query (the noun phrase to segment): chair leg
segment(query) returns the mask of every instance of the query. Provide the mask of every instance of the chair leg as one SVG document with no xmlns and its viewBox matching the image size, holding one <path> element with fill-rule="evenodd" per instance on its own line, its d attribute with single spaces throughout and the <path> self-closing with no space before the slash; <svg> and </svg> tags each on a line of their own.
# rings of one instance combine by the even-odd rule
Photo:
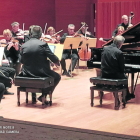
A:
<svg viewBox="0 0 140 140">
<path fill-rule="evenodd" d="M 100 99 L 100 104 L 102 107 L 102 101 L 103 95 L 103 91 L 100 91 L 100 95 L 99 93 Z"/>
<path fill-rule="evenodd" d="M 114 92 L 115 98 L 115 110 L 118 110 L 119 109 L 118 96 L 118 92 Z"/>
<path fill-rule="evenodd" d="M 20 106 L 20 87 L 17 87 L 17 98 L 18 100 L 17 105 Z"/>
<path fill-rule="evenodd" d="M 26 92 L 26 104 L 28 104 L 28 92 Z"/>
<path fill-rule="evenodd" d="M 51 107 L 52 103 L 52 92 L 50 91 L 49 95 L 50 99 L 50 103 L 49 101 Z"/>
<path fill-rule="evenodd" d="M 91 93 L 91 106 L 92 108 L 94 104 L 93 99 L 94 101 L 94 92 L 93 87 L 90 87 Z"/>
<path fill-rule="evenodd" d="M 125 108 L 126 102 L 126 97 L 127 89 L 125 89 L 124 91 L 123 89 L 122 96 L 123 100 L 122 98 L 123 101 L 123 105 Z"/>
</svg>

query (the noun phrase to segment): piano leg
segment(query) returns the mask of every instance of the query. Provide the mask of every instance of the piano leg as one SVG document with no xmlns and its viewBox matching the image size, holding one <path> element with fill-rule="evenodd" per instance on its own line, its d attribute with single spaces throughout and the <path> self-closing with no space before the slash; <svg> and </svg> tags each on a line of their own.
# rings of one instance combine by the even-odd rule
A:
<svg viewBox="0 0 140 140">
<path fill-rule="evenodd" d="M 131 94 L 133 94 L 134 84 L 134 73 L 131 73 Z"/>
</svg>

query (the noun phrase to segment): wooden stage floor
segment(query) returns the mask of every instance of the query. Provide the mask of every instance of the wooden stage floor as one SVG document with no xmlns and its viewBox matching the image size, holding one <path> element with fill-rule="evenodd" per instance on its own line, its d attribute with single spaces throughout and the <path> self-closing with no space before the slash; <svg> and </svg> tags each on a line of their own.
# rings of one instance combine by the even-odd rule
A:
<svg viewBox="0 0 140 140">
<path fill-rule="evenodd" d="M 140 93 L 139 95 L 140 87 L 140 79 L 138 82 L 135 93 L 136 98 L 131 100 L 126 104 L 126 108 L 118 111 L 114 110 L 114 98 L 112 93 L 105 93 L 103 99 L 103 105 L 101 108 L 99 105 L 99 99 L 98 94 L 99 93 L 95 92 L 94 107 L 90 107 L 90 86 L 93 85 L 89 82 L 89 78 L 97 75 L 95 69 L 79 69 L 79 75 L 75 69 L 73 73 L 75 77 L 71 78 L 64 76 L 60 77 L 62 78 L 60 82 L 56 88 L 53 94 L 53 100 L 52 98 L 53 103 L 51 107 L 49 106 L 44 109 L 42 109 L 41 101 L 40 103 L 38 100 L 37 104 L 33 105 L 31 103 L 31 96 L 29 96 L 29 103 L 30 104 L 26 105 L 25 100 L 25 93 L 21 93 L 21 100 L 20 98 L 21 104 L 19 108 L 17 105 L 17 91 L 14 85 L 12 87 L 9 91 L 14 92 L 14 95 L 4 95 L 6 99 L 2 99 L 0 106 L 0 116 L 3 116 L 5 118 L 19 120 L 49 124 L 79 128 L 115 133 L 136 136 L 140 136 Z M 60 74 L 60 70 L 55 70 L 59 72 Z M 39 96 L 39 94 L 36 95 Z M 129 84 L 130 86 L 130 81 Z"/>
</svg>

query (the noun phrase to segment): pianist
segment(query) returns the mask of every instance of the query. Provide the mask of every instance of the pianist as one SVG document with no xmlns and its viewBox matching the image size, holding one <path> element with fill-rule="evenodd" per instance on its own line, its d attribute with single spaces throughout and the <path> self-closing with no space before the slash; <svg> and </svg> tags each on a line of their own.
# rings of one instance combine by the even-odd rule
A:
<svg viewBox="0 0 140 140">
<path fill-rule="evenodd" d="M 119 48 L 121 47 L 125 40 L 123 36 L 118 35 L 118 36 L 115 37 L 112 44 L 110 46 L 104 47 L 101 57 L 101 74 L 102 78 L 117 79 L 126 79 L 127 77 L 124 73 L 124 67 L 125 69 L 124 63 L 124 59 L 122 51 Z M 126 97 L 126 101 L 130 100 L 131 98 L 135 98 L 135 95 L 134 94 L 130 94 L 128 89 L 128 91 Z"/>
</svg>

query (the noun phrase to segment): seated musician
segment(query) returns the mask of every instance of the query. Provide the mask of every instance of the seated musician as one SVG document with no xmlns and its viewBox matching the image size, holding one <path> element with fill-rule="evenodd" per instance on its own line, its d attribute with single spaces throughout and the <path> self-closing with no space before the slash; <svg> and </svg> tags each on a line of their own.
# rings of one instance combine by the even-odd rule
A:
<svg viewBox="0 0 140 140">
<path fill-rule="evenodd" d="M 60 37 L 61 36 L 55 35 L 55 30 L 51 25 L 47 30 L 47 34 L 45 35 L 44 36 L 46 40 L 46 42 L 51 43 L 59 43 Z"/>
<path fill-rule="evenodd" d="M 125 40 L 126 39 L 122 36 L 119 35 L 115 37 L 113 43 L 109 46 L 104 47 L 101 57 L 101 76 L 102 78 L 117 79 L 126 79 L 127 77 L 124 73 L 124 59 L 122 51 L 121 52 L 120 48 L 124 42 Z M 128 89 L 128 91 L 126 97 L 126 101 L 130 100 L 131 98 L 135 98 L 135 95 L 134 94 L 130 94 Z"/>
<path fill-rule="evenodd" d="M 128 16 L 127 15 L 123 15 L 122 18 L 123 22 L 122 23 L 117 25 L 117 28 L 113 31 L 112 35 L 112 39 L 113 38 L 116 36 L 118 27 L 121 26 L 125 27 L 124 28 L 124 31 L 128 29 L 128 28 L 133 26 L 131 23 L 129 26 L 128 21 Z"/>
<path fill-rule="evenodd" d="M 123 26 L 119 26 L 117 29 L 117 34 L 114 36 L 121 35 L 124 31 L 124 27 Z M 112 39 L 113 38 L 99 38 L 99 40 L 105 43 L 108 41 Z"/>
<path fill-rule="evenodd" d="M 71 59 L 71 56 L 72 58 L 72 71 L 73 71 L 76 65 L 76 63 L 78 59 L 78 54 L 77 49 L 73 49 L 72 51 L 72 57 L 71 55 L 71 50 L 69 49 L 64 49 L 63 52 L 61 62 L 60 61 L 63 71 L 62 75 L 67 75 L 65 76 L 71 77 L 71 64 L 70 64 L 68 72 L 67 72 L 66 68 L 66 64 L 65 59 Z M 60 40 L 60 43 L 64 43 L 64 42 L 66 38 L 66 36 L 74 36 L 75 34 L 74 29 L 75 31 L 75 25 L 73 24 L 69 24 L 68 27 L 68 33 L 64 33 Z"/>
<path fill-rule="evenodd" d="M 12 36 L 18 40 L 19 42 L 19 44 L 23 44 L 24 42 L 24 33 L 21 28 L 20 30 L 19 27 L 19 23 L 18 22 L 14 22 L 11 24 L 12 28 L 11 33 L 12 31 Z"/>
<path fill-rule="evenodd" d="M 91 32 L 87 31 L 88 28 L 86 23 L 85 22 L 81 22 L 82 29 L 81 27 L 81 30 L 77 33 L 79 34 L 83 34 L 81 35 L 85 36 L 85 31 L 86 33 L 86 37 L 95 38 L 93 34 Z M 83 26 L 84 25 L 86 26 Z"/>
<path fill-rule="evenodd" d="M 46 89 L 45 94 L 46 95 L 48 94 L 51 89 L 52 93 L 53 91 L 59 82 L 61 78 L 59 74 L 50 69 L 50 62 L 46 59 L 48 58 L 54 63 L 59 66 L 59 61 L 58 57 L 53 54 L 49 48 L 48 44 L 45 42 L 39 40 L 42 34 L 42 30 L 40 26 L 35 25 L 31 30 L 31 39 L 25 43 L 21 46 L 21 61 L 23 65 L 22 68 L 21 72 L 19 75 L 19 76 L 30 77 L 53 77 L 54 79 L 54 86 L 51 87 Z M 42 101 L 42 95 L 37 99 L 40 101 Z M 36 100 L 35 98 L 34 101 Z"/>
<path fill-rule="evenodd" d="M 20 48 L 18 42 L 18 40 L 14 40 L 16 39 L 12 38 L 12 34 L 10 30 L 9 29 L 5 29 L 3 32 L 4 38 L 6 39 L 2 39 L 0 42 L 2 42 L 0 43 L 6 46 L 4 49 L 4 54 L 5 52 L 6 59 L 8 59 L 9 63 L 11 68 L 15 68 L 16 72 L 16 75 L 18 75 L 20 70 L 21 65 L 20 60 L 21 58 L 19 48 Z"/>
</svg>

